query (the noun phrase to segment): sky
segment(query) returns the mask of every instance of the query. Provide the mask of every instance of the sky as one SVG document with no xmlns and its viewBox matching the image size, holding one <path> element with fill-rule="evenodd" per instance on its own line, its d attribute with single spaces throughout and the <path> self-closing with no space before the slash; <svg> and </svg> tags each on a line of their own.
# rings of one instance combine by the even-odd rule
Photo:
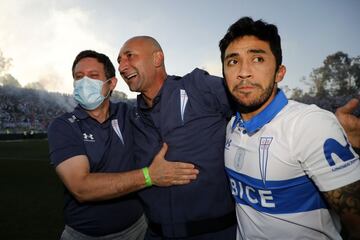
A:
<svg viewBox="0 0 360 240">
<path fill-rule="evenodd" d="M 73 85 L 71 66 L 76 55 L 82 50 L 91 49 L 104 53 L 109 56 L 117 69 L 118 65 L 116 59 L 120 48 L 127 39 L 137 35 L 148 35 L 157 39 L 164 50 L 166 70 L 169 75 L 183 75 L 198 67 L 206 70 L 212 74 L 221 76 L 221 64 L 218 44 L 229 26 L 241 17 L 248 16 L 277 25 L 282 39 L 283 63 L 287 68 L 287 73 L 280 86 L 307 89 L 301 78 L 308 77 L 312 70 L 321 66 L 327 56 L 341 50 L 351 57 L 360 56 L 360 0 L 304 0 L 300 1 L 290 0 L 217 0 L 139 0 L 135 1 L 111 0 L 0 0 L 0 50 L 5 58 L 11 58 L 11 66 L 6 70 L 24 86 L 29 83 L 38 82 L 48 90 L 54 92 L 72 93 Z M 117 71 L 118 83 L 116 90 L 124 92 L 132 99 L 138 94 L 130 91 Z"/>
</svg>

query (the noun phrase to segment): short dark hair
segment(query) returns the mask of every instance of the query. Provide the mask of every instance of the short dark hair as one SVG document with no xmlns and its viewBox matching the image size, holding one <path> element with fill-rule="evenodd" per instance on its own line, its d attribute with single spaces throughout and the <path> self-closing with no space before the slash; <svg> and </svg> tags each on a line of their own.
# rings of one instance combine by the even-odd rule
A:
<svg viewBox="0 0 360 240">
<path fill-rule="evenodd" d="M 76 57 L 73 63 L 72 68 L 72 74 L 74 78 L 74 70 L 77 63 L 84 58 L 88 58 L 87 57 L 98 59 L 96 60 L 104 65 L 104 70 L 106 78 L 109 79 L 113 77 L 115 77 L 115 70 L 114 66 L 109 58 L 109 57 L 104 54 L 91 50 L 83 50 L 85 51 L 81 51 Z"/>
<path fill-rule="evenodd" d="M 225 52 L 229 44 L 239 37 L 248 36 L 254 36 L 261 40 L 269 43 L 271 50 L 275 57 L 276 63 L 276 70 L 282 63 L 282 58 L 281 39 L 278 33 L 278 30 L 276 26 L 272 24 L 269 24 L 261 19 L 256 21 L 249 17 L 243 17 L 238 20 L 229 27 L 224 37 L 220 40 L 219 45 L 221 53 L 221 60 L 223 65 Z"/>
</svg>

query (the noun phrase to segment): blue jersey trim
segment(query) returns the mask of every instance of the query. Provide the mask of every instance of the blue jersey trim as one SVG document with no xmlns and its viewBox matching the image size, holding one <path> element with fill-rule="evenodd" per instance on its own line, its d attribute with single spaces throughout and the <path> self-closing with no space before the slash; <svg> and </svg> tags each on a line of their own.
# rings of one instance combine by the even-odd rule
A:
<svg viewBox="0 0 360 240">
<path fill-rule="evenodd" d="M 252 134 L 259 130 L 262 127 L 269 122 L 287 105 L 288 101 L 287 97 L 285 95 L 281 89 L 278 89 L 277 93 L 275 97 L 271 102 L 265 109 L 248 121 L 243 121 L 239 112 L 236 113 L 236 116 L 232 126 L 233 130 L 235 128 L 238 123 L 240 127 L 241 127 L 245 128 L 248 134 Z"/>
<path fill-rule="evenodd" d="M 264 184 L 263 180 L 257 179 L 234 171 L 228 168 L 225 168 L 230 179 L 231 190 L 236 203 L 250 206 L 258 211 L 273 214 L 284 214 L 305 212 L 323 208 L 327 208 L 325 202 L 319 191 L 313 182 L 306 175 L 292 179 L 272 181 L 266 181 Z"/>
</svg>

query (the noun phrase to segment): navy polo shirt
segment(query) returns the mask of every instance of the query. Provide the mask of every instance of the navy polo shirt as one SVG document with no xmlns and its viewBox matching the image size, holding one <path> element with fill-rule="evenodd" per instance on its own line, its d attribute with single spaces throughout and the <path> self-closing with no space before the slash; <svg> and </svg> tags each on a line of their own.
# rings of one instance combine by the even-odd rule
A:
<svg viewBox="0 0 360 240">
<path fill-rule="evenodd" d="M 234 212 L 234 204 L 224 166 L 224 150 L 226 126 L 230 116 L 231 112 L 223 80 L 197 68 L 183 77 L 168 76 L 155 100 L 152 108 L 148 108 L 140 94 L 137 99 L 138 106 L 132 115 L 132 121 L 134 125 L 135 149 L 135 158 L 138 167 L 149 166 L 154 156 L 160 149 L 164 141 L 168 144 L 169 148 L 165 158 L 170 161 L 179 161 L 193 163 L 200 172 L 196 180 L 186 185 L 166 187 L 158 187 L 154 186 L 140 191 L 139 195 L 143 200 L 146 214 L 150 221 L 166 226 L 163 230 L 168 237 L 183 237 L 187 232 L 180 229 L 188 223 L 200 220 L 216 218 Z"/>
<path fill-rule="evenodd" d="M 93 119 L 81 107 L 77 106 L 73 112 L 64 114 L 53 121 L 49 127 L 48 132 L 48 137 L 51 162 L 55 167 L 67 159 L 79 155 L 87 155 L 90 167 L 90 172 L 122 172 L 133 170 L 135 166 L 133 159 L 133 142 L 132 127 L 129 121 L 129 106 L 123 103 L 110 103 L 110 116 L 104 123 L 100 123 Z M 65 223 L 78 231 L 91 236 L 100 236 L 122 231 L 132 225 L 143 213 L 142 207 L 135 194 L 131 194 L 111 200 L 94 202 L 80 203 L 65 188 L 65 204 L 64 209 Z"/>
</svg>

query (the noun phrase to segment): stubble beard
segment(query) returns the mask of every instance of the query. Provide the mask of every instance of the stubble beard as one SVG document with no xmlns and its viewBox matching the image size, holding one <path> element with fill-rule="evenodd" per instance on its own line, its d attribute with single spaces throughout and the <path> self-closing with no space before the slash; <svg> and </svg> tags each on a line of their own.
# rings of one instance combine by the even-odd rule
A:
<svg viewBox="0 0 360 240">
<path fill-rule="evenodd" d="M 255 111 L 262 107 L 269 99 L 271 96 L 275 86 L 275 79 L 273 79 L 273 80 L 269 86 L 264 89 L 263 90 L 259 97 L 256 98 L 249 101 L 239 99 L 241 98 L 239 97 L 233 97 L 235 98 L 237 111 L 241 113 L 250 113 Z M 253 93 L 240 93 L 245 96 L 245 100 L 246 99 Z M 250 84 L 256 88 L 261 89 L 262 89 L 261 85 L 257 84 Z M 235 91 L 237 87 L 238 86 L 235 86 Z"/>
<path fill-rule="evenodd" d="M 131 79 L 126 82 L 130 90 L 130 91 L 135 92 L 141 92 L 140 89 L 139 79 Z"/>
</svg>

